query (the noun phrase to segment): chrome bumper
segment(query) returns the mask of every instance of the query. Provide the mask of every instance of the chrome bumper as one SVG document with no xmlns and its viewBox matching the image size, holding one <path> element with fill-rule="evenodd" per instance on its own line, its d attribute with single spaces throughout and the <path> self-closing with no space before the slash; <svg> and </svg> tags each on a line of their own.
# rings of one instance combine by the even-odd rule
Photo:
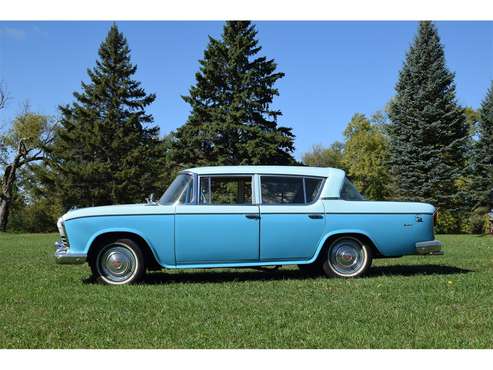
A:
<svg viewBox="0 0 493 370">
<path fill-rule="evenodd" d="M 83 264 L 86 260 L 87 257 L 86 254 L 70 253 L 69 249 L 60 241 L 56 241 L 55 244 L 55 262 L 58 264 Z"/>
<path fill-rule="evenodd" d="M 432 240 L 434 241 L 430 241 L 420 242 L 416 243 L 416 254 L 421 255 L 442 255 L 445 253 L 441 250 L 442 244 L 441 242 L 437 240 Z"/>
</svg>

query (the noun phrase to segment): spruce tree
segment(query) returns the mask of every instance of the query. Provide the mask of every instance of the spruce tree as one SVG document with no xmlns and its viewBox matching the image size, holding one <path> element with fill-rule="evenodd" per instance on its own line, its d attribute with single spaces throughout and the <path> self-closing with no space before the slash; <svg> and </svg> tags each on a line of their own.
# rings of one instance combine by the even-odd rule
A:
<svg viewBox="0 0 493 370">
<path fill-rule="evenodd" d="M 73 93 L 75 100 L 72 104 L 60 107 L 61 119 L 54 144 L 49 148 L 49 160 L 43 177 L 48 185 L 52 185 L 67 207 L 72 205 L 85 206 L 133 202 L 142 201 L 153 188 L 156 174 L 160 169 L 160 158 L 164 156 L 158 136 L 159 127 L 145 127 L 153 121 L 153 117 L 144 111 L 155 99 L 155 95 L 146 93 L 139 82 L 132 78 L 138 68 L 131 63 L 130 52 L 126 39 L 114 23 L 99 49 L 99 57 L 94 68 L 88 70 L 89 83 L 82 82 L 82 91 Z"/>
<path fill-rule="evenodd" d="M 402 199 L 430 202 L 437 206 L 452 210 L 460 206 L 457 182 L 465 165 L 465 154 L 468 130 L 463 109 L 456 102 L 454 75 L 447 69 L 443 48 L 435 25 L 428 21 L 420 22 L 418 33 L 406 56 L 396 87 L 396 94 L 389 108 L 391 147 L 391 157 L 390 161 L 397 188 L 398 196 Z"/>
<path fill-rule="evenodd" d="M 479 111 L 478 128 L 478 141 L 474 144 L 473 157 L 473 172 L 474 176 L 473 187 L 473 192 L 476 204 L 476 207 L 484 206 L 483 207 L 493 208 L 493 81 L 482 103 Z"/>
<path fill-rule="evenodd" d="M 172 158 L 178 167 L 186 167 L 196 165 L 288 164 L 294 163 L 292 154 L 294 147 L 292 129 L 276 125 L 281 112 L 271 108 L 271 104 L 278 91 L 273 85 L 285 74 L 276 71 L 276 63 L 271 59 L 257 55 L 261 49 L 256 38 L 257 32 L 250 21 L 230 21 L 225 23 L 221 41 L 210 37 L 208 46 L 200 63 L 200 70 L 196 75 L 196 83 L 190 88 L 189 95 L 182 97 L 191 107 L 191 112 L 186 123 L 176 131 L 172 149 Z"/>
</svg>

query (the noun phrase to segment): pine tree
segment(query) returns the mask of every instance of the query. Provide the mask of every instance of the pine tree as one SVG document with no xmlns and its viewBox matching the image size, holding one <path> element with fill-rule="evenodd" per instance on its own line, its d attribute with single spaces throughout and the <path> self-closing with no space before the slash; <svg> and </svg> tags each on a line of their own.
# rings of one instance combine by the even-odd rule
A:
<svg viewBox="0 0 493 370">
<path fill-rule="evenodd" d="M 208 46 L 200 63 L 200 70 L 196 75 L 196 83 L 183 98 L 191 107 L 191 113 L 186 123 L 176 131 L 172 149 L 172 157 L 177 166 L 208 165 L 275 164 L 290 164 L 294 162 L 292 155 L 294 149 L 292 129 L 277 126 L 277 120 L 282 112 L 271 108 L 271 104 L 278 91 L 273 85 L 285 74 L 276 71 L 276 63 L 271 59 L 257 55 L 261 49 L 256 39 L 257 31 L 249 21 L 230 21 L 225 23 L 221 41 L 210 37 Z"/>
<path fill-rule="evenodd" d="M 396 95 L 390 106 L 389 115 L 391 122 L 389 131 L 391 138 L 391 166 L 398 190 L 398 196 L 403 199 L 430 202 L 437 206 L 452 210 L 458 207 L 458 195 L 457 182 L 465 165 L 465 154 L 468 131 L 463 110 L 456 102 L 454 75 L 446 67 L 444 52 L 436 27 L 429 21 L 419 23 L 419 31 L 407 55 L 396 86 Z"/>
<path fill-rule="evenodd" d="M 489 209 L 493 208 L 493 80 L 479 111 L 478 128 L 478 141 L 475 143 L 473 151 L 473 172 L 474 176 L 473 185 L 473 192 L 476 203 L 475 206 L 479 206 L 488 207 Z"/>
<path fill-rule="evenodd" d="M 155 94 L 146 94 L 140 83 L 132 78 L 138 68 L 130 61 L 130 51 L 125 37 L 114 23 L 99 50 L 99 57 L 94 68 L 87 71 L 90 79 L 89 83 L 82 82 L 82 91 L 74 93 L 75 101 L 70 105 L 60 107 L 61 119 L 54 144 L 49 149 L 49 161 L 43 177 L 48 186 L 52 185 L 62 198 L 66 207 L 72 205 L 85 206 L 142 201 L 153 188 L 156 174 L 160 169 L 160 158 L 164 156 L 158 136 L 159 127 L 145 127 L 153 121 L 153 117 L 144 111 L 155 99 Z"/>
</svg>

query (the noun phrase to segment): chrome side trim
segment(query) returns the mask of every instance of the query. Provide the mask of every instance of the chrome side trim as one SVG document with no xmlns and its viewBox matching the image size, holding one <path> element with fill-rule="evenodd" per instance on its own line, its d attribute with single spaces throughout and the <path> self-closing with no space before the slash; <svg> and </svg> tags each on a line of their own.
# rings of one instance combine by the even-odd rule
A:
<svg viewBox="0 0 493 370">
<path fill-rule="evenodd" d="M 445 253 L 441 250 L 442 244 L 440 241 L 436 240 L 431 240 L 433 241 L 417 242 L 416 245 L 416 254 L 421 255 L 442 255 Z"/>
<path fill-rule="evenodd" d="M 62 241 L 56 241 L 55 244 L 55 262 L 58 264 L 82 264 L 86 262 L 87 256 L 86 254 L 76 253 L 70 253 L 69 248 L 66 247 Z"/>
</svg>

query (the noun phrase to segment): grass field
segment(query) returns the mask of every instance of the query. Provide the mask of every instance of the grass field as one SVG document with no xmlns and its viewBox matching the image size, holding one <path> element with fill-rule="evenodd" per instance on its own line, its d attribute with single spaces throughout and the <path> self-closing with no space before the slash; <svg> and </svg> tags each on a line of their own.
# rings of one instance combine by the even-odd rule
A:
<svg viewBox="0 0 493 370">
<path fill-rule="evenodd" d="M 445 243 L 446 256 L 422 257 L 415 256 L 375 261 L 368 277 L 349 281 L 304 276 L 296 267 L 285 267 L 273 272 L 262 272 L 248 269 L 222 270 L 202 270 L 150 273 L 143 284 L 135 286 L 111 287 L 88 283 L 90 272 L 87 266 L 57 266 L 52 259 L 53 244 L 58 235 L 0 234 L 0 348 L 323 348 L 493 348 L 493 237 L 486 236 L 449 235 L 437 237 Z"/>
</svg>

